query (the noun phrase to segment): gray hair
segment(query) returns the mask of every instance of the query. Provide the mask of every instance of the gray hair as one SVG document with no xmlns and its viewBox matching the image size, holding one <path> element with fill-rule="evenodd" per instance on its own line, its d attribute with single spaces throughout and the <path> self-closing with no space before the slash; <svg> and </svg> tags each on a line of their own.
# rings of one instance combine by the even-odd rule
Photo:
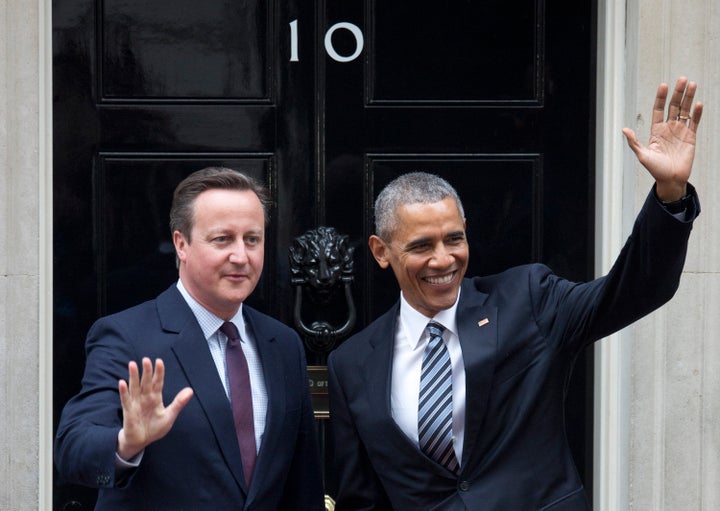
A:
<svg viewBox="0 0 720 511">
<path fill-rule="evenodd" d="M 423 172 L 412 172 L 398 177 L 388 184 L 379 194 L 375 203 L 375 232 L 382 240 L 389 241 L 397 226 L 397 209 L 401 206 L 416 203 L 430 204 L 441 201 L 448 197 L 453 198 L 458 208 L 461 218 L 465 217 L 462 203 L 455 189 L 444 179 L 438 176 Z"/>
</svg>

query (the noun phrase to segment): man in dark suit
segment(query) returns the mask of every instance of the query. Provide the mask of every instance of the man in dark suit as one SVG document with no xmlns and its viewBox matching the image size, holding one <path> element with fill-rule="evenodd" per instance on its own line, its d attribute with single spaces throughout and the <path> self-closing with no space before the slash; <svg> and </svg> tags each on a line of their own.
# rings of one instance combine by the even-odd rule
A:
<svg viewBox="0 0 720 511">
<path fill-rule="evenodd" d="M 569 282 L 553 274 L 545 265 L 535 264 L 513 268 L 496 275 L 464 279 L 469 256 L 462 205 L 454 189 L 444 180 L 426 173 L 401 175 L 381 192 L 375 205 L 376 233 L 368 239 L 371 252 L 381 268 L 392 268 L 401 290 L 400 302 L 356 336 L 343 343 L 329 358 L 330 402 L 338 483 L 337 510 L 454 511 L 578 511 L 590 508 L 566 441 L 563 419 L 564 397 L 574 359 L 585 346 L 626 326 L 669 300 L 676 290 L 684 262 L 689 232 L 700 207 L 694 190 L 688 182 L 694 154 L 695 136 L 703 106 L 692 106 L 696 85 L 682 78 L 677 83 L 664 121 L 668 85 L 659 86 L 653 114 L 650 145 L 644 148 L 630 129 L 623 130 L 632 149 L 656 181 L 626 244 L 608 275 L 588 283 Z"/>
<path fill-rule="evenodd" d="M 59 475 L 71 482 L 99 488 L 96 510 L 195 510 L 319 511 L 324 509 L 320 467 L 302 343 L 292 329 L 243 304 L 258 282 L 263 266 L 267 200 L 264 189 L 247 176 L 226 168 L 206 168 L 187 177 L 175 190 L 170 220 L 179 268 L 179 281 L 153 300 L 97 321 L 90 330 L 86 344 L 87 363 L 80 393 L 67 403 L 60 421 L 54 448 Z"/>
</svg>

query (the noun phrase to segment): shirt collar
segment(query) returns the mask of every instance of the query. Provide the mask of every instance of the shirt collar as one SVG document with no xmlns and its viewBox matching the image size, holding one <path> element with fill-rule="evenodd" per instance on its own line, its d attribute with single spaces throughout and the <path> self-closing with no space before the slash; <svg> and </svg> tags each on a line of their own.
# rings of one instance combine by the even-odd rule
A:
<svg viewBox="0 0 720 511">
<path fill-rule="evenodd" d="M 208 340 L 220 327 L 224 322 L 224 320 L 211 313 L 192 297 L 182 283 L 178 278 L 177 285 L 178 289 L 193 313 L 199 324 L 203 332 L 205 339 Z M 231 320 L 238 329 L 242 340 L 247 339 L 244 320 L 242 314 L 242 302 L 235 315 Z"/>
<path fill-rule="evenodd" d="M 400 304 L 400 319 L 401 327 L 405 334 L 406 339 L 411 349 L 416 349 L 424 335 L 426 326 L 429 321 L 433 320 L 439 323 L 448 330 L 457 336 L 457 326 L 456 313 L 460 295 L 460 290 L 458 296 L 454 304 L 450 308 L 440 311 L 432 319 L 419 312 L 408 303 L 401 291 Z"/>
</svg>

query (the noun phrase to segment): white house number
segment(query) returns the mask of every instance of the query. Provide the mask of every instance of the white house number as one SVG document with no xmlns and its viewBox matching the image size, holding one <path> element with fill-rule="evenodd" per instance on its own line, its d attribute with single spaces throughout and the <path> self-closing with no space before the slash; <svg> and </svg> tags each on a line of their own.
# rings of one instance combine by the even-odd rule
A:
<svg viewBox="0 0 720 511">
<path fill-rule="evenodd" d="M 334 60 L 338 62 L 350 62 L 357 58 L 362 52 L 364 45 L 364 38 L 362 32 L 359 27 L 351 23 L 345 22 L 339 22 L 330 27 L 325 34 L 324 43 L 325 49 L 328 55 Z M 355 39 L 355 51 L 350 55 L 345 56 L 338 53 L 333 46 L 332 40 L 332 36 L 336 30 L 346 30 L 350 32 Z M 289 23 L 290 27 L 291 48 L 290 51 L 290 62 L 299 62 L 298 51 L 298 23 L 297 19 Z"/>
</svg>

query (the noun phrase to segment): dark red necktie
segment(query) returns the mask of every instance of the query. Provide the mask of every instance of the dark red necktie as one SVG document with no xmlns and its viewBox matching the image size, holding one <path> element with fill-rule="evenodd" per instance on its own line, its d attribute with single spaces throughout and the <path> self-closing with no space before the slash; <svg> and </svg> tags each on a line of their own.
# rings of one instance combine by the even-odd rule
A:
<svg viewBox="0 0 720 511">
<path fill-rule="evenodd" d="M 219 328 L 228 338 L 226 356 L 227 370 L 229 382 L 229 389 L 237 437 L 240 449 L 244 475 L 249 488 L 257 454 L 255 438 L 251 389 L 247 361 L 243 352 L 237 327 L 232 322 L 226 322 Z"/>
</svg>

